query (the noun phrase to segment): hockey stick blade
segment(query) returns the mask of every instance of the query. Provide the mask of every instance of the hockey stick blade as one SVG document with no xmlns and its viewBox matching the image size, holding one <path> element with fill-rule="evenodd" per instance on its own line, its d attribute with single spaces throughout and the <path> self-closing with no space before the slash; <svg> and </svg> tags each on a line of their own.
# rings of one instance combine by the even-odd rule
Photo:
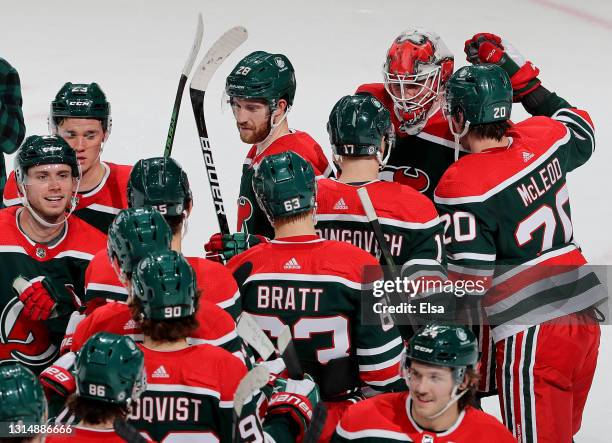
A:
<svg viewBox="0 0 612 443">
<path fill-rule="evenodd" d="M 212 46 L 200 62 L 194 74 L 190 84 L 190 96 L 198 133 L 199 139 L 217 219 L 221 233 L 226 234 L 230 233 L 217 173 L 211 150 L 204 112 L 204 99 L 207 86 L 217 69 L 226 58 L 248 38 L 247 30 L 242 27 L 234 27 L 223 34 Z"/>
<path fill-rule="evenodd" d="M 277 340 L 278 349 L 287 369 L 290 378 L 299 380 L 303 379 L 303 371 L 294 346 L 290 329 L 286 324 L 282 330 Z"/>
<path fill-rule="evenodd" d="M 203 37 L 203 22 L 201 13 L 198 13 L 198 20 L 196 32 L 191 50 L 184 66 L 180 77 L 171 117 L 164 153 L 164 157 L 169 157 L 171 154 L 175 133 L 179 113 L 183 94 L 188 77 L 193 67 L 195 60 L 200 49 Z"/>
<path fill-rule="evenodd" d="M 258 365 L 247 373 L 240 382 L 235 392 L 233 401 L 234 411 L 238 417 L 241 415 L 243 406 L 249 397 L 268 383 L 270 374 L 268 368 L 264 365 Z"/>
<path fill-rule="evenodd" d="M 275 351 L 274 345 L 253 317 L 246 312 L 243 312 L 237 325 L 237 334 L 260 355 L 263 360 L 267 360 Z"/>
<path fill-rule="evenodd" d="M 302 443 L 314 443 L 318 442 L 324 428 L 325 422 L 327 418 L 327 409 L 324 403 L 321 401 L 314 407 L 313 415 L 309 426 L 305 433 Z"/>
<path fill-rule="evenodd" d="M 128 443 L 147 443 L 147 440 L 131 425 L 125 421 L 118 418 L 113 421 L 113 428 L 117 435 Z"/>
</svg>

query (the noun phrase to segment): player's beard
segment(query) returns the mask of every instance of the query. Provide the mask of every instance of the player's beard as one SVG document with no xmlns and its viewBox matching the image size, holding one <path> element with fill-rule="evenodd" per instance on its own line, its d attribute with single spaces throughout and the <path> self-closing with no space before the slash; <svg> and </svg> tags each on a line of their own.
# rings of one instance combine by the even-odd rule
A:
<svg viewBox="0 0 612 443">
<path fill-rule="evenodd" d="M 239 131 L 240 138 L 243 143 L 252 144 L 256 144 L 261 142 L 265 140 L 271 130 L 271 123 L 268 118 L 266 124 L 258 128 L 247 128 L 252 130 L 247 133 L 240 131 L 240 126 L 241 125 L 237 124 Z"/>
</svg>

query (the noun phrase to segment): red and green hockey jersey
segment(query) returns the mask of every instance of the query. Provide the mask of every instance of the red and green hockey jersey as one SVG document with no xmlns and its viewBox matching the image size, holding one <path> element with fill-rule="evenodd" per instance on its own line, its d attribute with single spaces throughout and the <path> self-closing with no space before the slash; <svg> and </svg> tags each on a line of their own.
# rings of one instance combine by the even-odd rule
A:
<svg viewBox="0 0 612 443">
<path fill-rule="evenodd" d="M 126 304 L 119 302 L 111 302 L 96 309 L 89 315 L 79 322 L 71 338 L 70 351 L 77 352 L 91 336 L 98 332 L 108 332 L 129 336 L 137 342 L 143 342 L 143 335 L 138 325 L 133 319 L 129 308 Z M 200 300 L 196 317 L 201 325 L 187 340 L 189 344 L 207 344 L 224 348 L 242 360 L 245 360 L 242 351 L 242 342 L 237 333 L 234 321 L 229 314 L 217 306 L 204 300 Z"/>
<path fill-rule="evenodd" d="M 235 320 L 240 313 L 240 295 L 235 281 L 232 276 L 224 266 L 213 261 L 197 257 L 185 257 L 195 271 L 202 299 L 215 304 L 229 313 Z M 99 303 L 93 300 L 112 300 L 125 301 L 127 297 L 127 291 L 118 278 L 110 262 L 106 249 L 97 252 L 87 269 L 85 277 L 85 303 L 95 306 Z"/>
<path fill-rule="evenodd" d="M 183 350 L 168 352 L 154 351 L 140 344 L 144 353 L 147 382 L 147 389 L 132 406 L 129 419 L 133 426 L 153 440 L 159 442 L 189 441 L 196 442 L 231 442 L 233 423 L 232 417 L 234 392 L 247 371 L 243 363 L 225 350 L 214 346 L 204 344 L 189 347 Z M 247 406 L 255 414 L 256 408 L 254 403 L 258 400 L 254 398 Z"/>
<path fill-rule="evenodd" d="M 44 441 L 47 443 L 80 443 L 84 442 L 97 443 L 125 443 L 125 440 L 118 435 L 113 429 L 98 429 L 88 428 L 81 425 L 71 425 L 71 433 L 59 434 L 48 434 Z"/>
<path fill-rule="evenodd" d="M 491 286 L 482 302 L 492 329 L 494 341 L 498 341 L 534 325 L 588 308 L 606 297 L 597 276 L 585 266 L 586 261 L 574 241 L 566 174 L 586 162 L 594 150 L 594 129 L 588 113 L 577 109 L 561 109 L 550 117 L 533 117 L 512 126 L 508 133 L 510 146 L 489 149 L 480 153 L 465 156 L 448 169 L 435 192 L 435 201 L 445 226 L 445 239 L 449 263 L 449 276 L 458 279 L 485 279 Z"/>
<path fill-rule="evenodd" d="M 91 225 L 106 234 L 111 223 L 117 213 L 122 209 L 127 208 L 127 185 L 132 167 L 128 165 L 122 165 L 106 162 L 100 162 L 106 171 L 100 183 L 94 189 L 80 191 L 77 195 L 78 203 L 73 214 Z M 5 206 L 21 205 L 14 172 L 11 173 L 4 189 L 3 200 Z"/>
<path fill-rule="evenodd" d="M 396 265 L 402 266 L 402 275 L 407 278 L 426 276 L 433 278 L 445 278 L 445 254 L 442 242 L 443 231 L 436 209 L 430 200 L 410 187 L 396 183 L 378 181 L 356 184 L 346 184 L 333 179 L 322 179 L 317 182 L 317 199 L 316 230 L 320 236 L 327 239 L 348 242 L 379 258 L 381 254 L 375 235 L 368 221 L 356 190 L 363 186 L 367 189 Z"/>
<path fill-rule="evenodd" d="M 417 135 L 408 135 L 400 130 L 401 124 L 395 113 L 392 99 L 386 91 L 382 83 L 360 85 L 356 92 L 370 94 L 375 97 L 389 110 L 396 134 L 396 142 L 385 167 L 380 173 L 380 179 L 388 181 L 392 181 L 410 186 L 432 199 L 434 191 L 445 170 L 454 163 L 454 138 L 440 109 L 433 113 L 429 118 L 423 129 Z M 465 153 L 462 147 L 460 155 Z"/>
<path fill-rule="evenodd" d="M 293 131 L 273 141 L 271 145 L 258 154 L 256 145 L 252 146 L 248 153 L 243 165 L 238 203 L 237 231 L 246 232 L 265 236 L 269 238 L 273 238 L 274 232 L 265 214 L 258 204 L 252 186 L 252 178 L 254 174 L 255 167 L 267 156 L 289 151 L 297 153 L 312 165 L 316 176 L 328 177 L 334 173 L 319 144 L 306 133 L 301 131 Z"/>
<path fill-rule="evenodd" d="M 57 287 L 69 286 L 79 297 L 83 296 L 83 287 L 85 270 L 95 252 L 105 246 L 107 236 L 76 217 L 69 217 L 63 237 L 52 246 L 33 242 L 17 226 L 17 214 L 28 209 L 13 207 L 0 210 L 0 289 L 0 360 L 18 360 L 37 373 L 55 359 L 69 317 L 52 319 L 45 321 L 33 321 L 22 315 L 23 305 L 12 289 L 13 281 L 17 276 L 22 276 L 28 280 L 42 276 L 51 278 Z"/>
<path fill-rule="evenodd" d="M 249 312 L 274 340 L 286 325 L 290 328 L 302 366 L 322 386 L 329 385 L 329 368 L 345 357 L 350 363 L 343 368 L 347 373 L 335 374 L 339 381 L 356 380 L 353 389 L 365 384 L 379 391 L 402 388 L 405 384 L 399 375 L 399 364 L 403 343 L 395 326 L 366 325 L 362 319 L 362 297 L 371 296 L 368 290 L 374 281 L 362 276 L 367 265 L 376 271 L 376 279 L 381 277 L 379 265 L 373 256 L 350 244 L 322 239 L 314 235 L 282 238 L 258 245 L 231 259 L 227 265 L 239 283 L 244 311 Z"/>
<path fill-rule="evenodd" d="M 410 412 L 411 406 L 411 399 L 409 393 L 388 393 L 382 394 L 350 406 L 343 416 L 332 439 L 332 443 L 356 442 L 362 443 L 405 442 L 432 443 L 516 443 L 515 439 L 502 423 L 492 416 L 469 406 L 461 412 L 455 423 L 447 430 L 443 432 L 434 432 L 420 427 L 414 420 Z"/>
</svg>

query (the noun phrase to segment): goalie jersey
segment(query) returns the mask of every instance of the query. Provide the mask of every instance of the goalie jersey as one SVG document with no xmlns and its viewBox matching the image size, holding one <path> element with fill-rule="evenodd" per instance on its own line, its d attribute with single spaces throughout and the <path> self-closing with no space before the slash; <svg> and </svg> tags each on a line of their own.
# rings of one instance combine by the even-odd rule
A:
<svg viewBox="0 0 612 443">
<path fill-rule="evenodd" d="M 298 154 L 311 164 L 316 176 L 327 177 L 333 174 L 332 168 L 318 143 L 306 133 L 301 131 L 293 131 L 273 141 L 265 150 L 258 154 L 256 145 L 252 146 L 248 153 L 243 165 L 238 202 L 237 231 L 260 235 L 273 238 L 274 232 L 265 214 L 258 205 L 252 186 L 252 179 L 256 166 L 267 156 L 289 151 L 293 151 Z"/>
<path fill-rule="evenodd" d="M 117 213 L 128 206 L 127 199 L 127 185 L 132 167 L 128 165 L 122 165 L 106 162 L 100 162 L 106 171 L 100 183 L 93 189 L 79 191 L 77 195 L 78 202 L 73 214 L 105 234 Z M 5 206 L 21 205 L 14 172 L 11 172 L 4 190 L 3 201 Z"/>
<path fill-rule="evenodd" d="M 235 280 L 223 265 L 212 261 L 197 257 L 185 257 L 195 272 L 202 299 L 215 304 L 229 313 L 235 320 L 241 312 L 239 292 Z M 123 301 L 127 300 L 127 291 L 118 278 L 110 262 L 106 249 L 97 252 L 87 269 L 85 276 L 85 292 L 84 301 L 88 306 L 88 313 L 106 301 L 114 300 Z"/>
<path fill-rule="evenodd" d="M 391 181 L 410 186 L 432 199 L 434 191 L 440 179 L 447 168 L 454 163 L 454 138 L 449 129 L 447 122 L 444 118 L 440 109 L 432 114 L 422 130 L 417 135 L 409 135 L 400 131 L 401 124 L 394 111 L 393 101 L 386 91 L 383 83 L 363 84 L 355 92 L 373 95 L 389 110 L 396 134 L 396 143 L 385 166 L 378 175 L 382 180 Z M 467 153 L 462 148 L 460 155 Z"/>
<path fill-rule="evenodd" d="M 359 443 L 388 443 L 407 442 L 430 443 L 453 443 L 457 442 L 482 443 L 498 442 L 503 443 L 515 443 L 516 441 L 507 429 L 494 417 L 470 406 L 460 412 L 458 419 L 449 429 L 443 432 L 436 432 L 421 428 L 413 419 L 410 412 L 410 395 L 406 393 L 389 393 L 377 396 L 351 406 L 345 413 L 337 427 L 331 442 L 336 443 L 354 442 Z"/>
<path fill-rule="evenodd" d="M 458 279 L 488 278 L 490 287 L 482 303 L 492 328 L 493 338 L 496 342 L 535 325 L 585 309 L 603 300 L 606 295 L 596 275 L 585 266 L 586 261 L 574 240 L 566 175 L 586 162 L 594 150 L 594 130 L 589 115 L 584 111 L 573 109 L 559 109 L 552 117 L 533 117 L 512 126 L 507 135 L 510 139 L 510 146 L 490 149 L 463 157 L 446 171 L 435 193 L 435 201 L 445 226 L 445 242 L 447 246 L 449 276 Z"/>
<path fill-rule="evenodd" d="M 25 236 L 18 226 L 17 214 L 25 209 L 17 206 L 0 210 L 0 294 L 0 329 L 0 360 L 18 360 L 37 374 L 56 358 L 60 343 L 69 317 L 51 318 L 46 321 L 32 321 L 22 313 L 23 305 L 13 291 L 13 280 L 20 275 L 29 280 L 42 276 L 52 279 L 56 287 L 66 286 L 75 292 L 78 297 L 83 297 L 82 292 L 85 270 L 96 251 L 105 246 L 106 238 L 102 233 L 76 217 L 69 217 L 63 236 L 52 246 L 34 242 Z"/>
</svg>

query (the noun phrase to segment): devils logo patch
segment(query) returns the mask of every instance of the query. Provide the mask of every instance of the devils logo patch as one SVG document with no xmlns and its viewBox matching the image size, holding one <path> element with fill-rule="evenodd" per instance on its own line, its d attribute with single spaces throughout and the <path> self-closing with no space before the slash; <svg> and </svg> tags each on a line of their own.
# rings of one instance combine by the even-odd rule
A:
<svg viewBox="0 0 612 443">
<path fill-rule="evenodd" d="M 430 178 L 423 170 L 409 166 L 399 167 L 387 166 L 380 174 L 381 179 L 407 185 L 422 193 L 426 192 L 430 186 Z"/>
</svg>

